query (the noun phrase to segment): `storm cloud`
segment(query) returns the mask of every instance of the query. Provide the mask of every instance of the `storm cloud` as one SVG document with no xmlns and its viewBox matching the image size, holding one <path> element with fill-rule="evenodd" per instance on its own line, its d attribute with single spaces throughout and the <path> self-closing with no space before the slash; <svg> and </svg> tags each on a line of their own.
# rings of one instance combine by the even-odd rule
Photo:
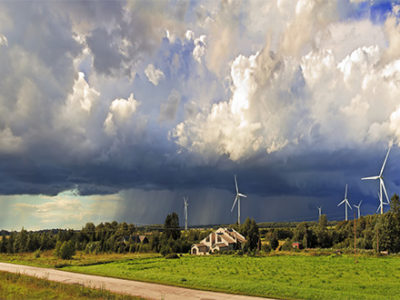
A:
<svg viewBox="0 0 400 300">
<path fill-rule="evenodd" d="M 176 1 L 43 1 L 33 4 L 7 1 L 0 3 L 0 184 L 1 228 L 78 227 L 88 221 L 122 220 L 138 224 L 161 223 L 169 211 L 183 212 L 183 196 L 189 196 L 189 225 L 235 222 L 236 214 L 230 212 L 234 190 L 233 175 L 237 173 L 241 191 L 249 196 L 242 204 L 242 216 L 254 217 L 257 221 L 314 220 L 318 212 L 315 206 L 321 206 L 330 219 L 342 219 L 342 211 L 335 206 L 343 197 L 345 183 L 349 184 L 349 197 L 352 204 L 364 200 L 363 213 L 374 213 L 377 206 L 375 182 L 361 182 L 360 177 L 375 175 L 379 170 L 390 142 L 394 144 L 384 175 L 389 193 L 399 192 L 398 164 L 400 139 L 400 30 L 398 23 L 400 7 L 389 1 L 279 1 L 236 1 L 208 2 Z M 67 207 L 75 207 L 79 211 L 73 219 Z"/>
</svg>

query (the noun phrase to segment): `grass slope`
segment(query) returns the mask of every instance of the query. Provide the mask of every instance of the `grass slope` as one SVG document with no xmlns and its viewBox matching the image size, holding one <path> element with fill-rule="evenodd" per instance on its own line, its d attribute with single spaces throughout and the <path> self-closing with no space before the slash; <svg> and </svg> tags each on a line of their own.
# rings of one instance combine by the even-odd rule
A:
<svg viewBox="0 0 400 300">
<path fill-rule="evenodd" d="M 85 266 L 69 266 L 62 270 L 162 283 L 194 288 L 270 297 L 296 299 L 400 299 L 400 259 L 396 257 L 359 257 L 357 264 L 352 256 L 288 256 L 247 257 L 229 256 L 209 256 L 203 257 L 185 256 L 180 259 L 146 258 L 127 259 L 105 264 Z"/>
<path fill-rule="evenodd" d="M 110 299 L 127 300 L 140 299 L 136 297 L 115 294 L 104 290 L 91 289 L 78 285 L 64 284 L 19 274 L 15 274 L 6 272 L 0 272 L 0 299 L 63 299 L 67 300 L 72 299 Z"/>
</svg>

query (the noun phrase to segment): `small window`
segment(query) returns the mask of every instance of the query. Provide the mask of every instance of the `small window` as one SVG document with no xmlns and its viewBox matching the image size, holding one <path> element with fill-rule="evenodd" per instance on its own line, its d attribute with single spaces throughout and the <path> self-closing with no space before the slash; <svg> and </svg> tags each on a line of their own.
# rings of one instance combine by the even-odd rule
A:
<svg viewBox="0 0 400 300">
<path fill-rule="evenodd" d="M 209 242 L 210 240 L 210 238 L 208 236 L 206 239 L 206 242 Z"/>
<path fill-rule="evenodd" d="M 221 242 L 222 241 L 220 236 L 218 236 L 217 239 L 218 242 Z"/>
</svg>

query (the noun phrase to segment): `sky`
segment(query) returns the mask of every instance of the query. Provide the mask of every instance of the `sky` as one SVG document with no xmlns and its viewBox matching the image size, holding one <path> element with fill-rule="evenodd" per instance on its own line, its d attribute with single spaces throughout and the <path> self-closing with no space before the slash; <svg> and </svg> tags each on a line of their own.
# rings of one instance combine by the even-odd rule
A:
<svg viewBox="0 0 400 300">
<path fill-rule="evenodd" d="M 360 181 L 361 177 L 378 175 L 389 145 L 393 146 L 383 175 L 389 196 L 400 192 L 400 4 L 395 1 L 326 0 L 216 1 L 175 0 L 125 1 L 5 1 L 0 2 L 0 229 L 80 228 L 87 222 L 123 221 L 140 225 L 162 223 L 168 213 L 177 212 L 183 225 L 183 196 L 189 197 L 189 225 L 233 223 L 238 219 L 236 209 L 231 212 L 235 192 L 234 175 L 238 177 L 239 191 L 249 196 L 241 201 L 241 216 L 253 218 L 258 222 L 317 220 L 319 205 L 330 220 L 344 219 L 344 208 L 336 205 L 343 199 L 345 184 L 349 185 L 349 202 L 355 204 L 362 200 L 361 214 L 374 214 L 378 206 L 378 181 Z"/>
</svg>

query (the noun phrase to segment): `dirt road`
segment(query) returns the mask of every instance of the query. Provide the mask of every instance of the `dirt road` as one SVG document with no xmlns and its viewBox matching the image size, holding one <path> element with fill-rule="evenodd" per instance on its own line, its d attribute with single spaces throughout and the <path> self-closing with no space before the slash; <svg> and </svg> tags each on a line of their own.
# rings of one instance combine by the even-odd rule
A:
<svg viewBox="0 0 400 300">
<path fill-rule="evenodd" d="M 267 298 L 252 297 L 205 291 L 170 286 L 150 283 L 112 278 L 92 275 L 81 274 L 68 272 L 52 269 L 27 266 L 5 263 L 0 263 L 0 271 L 5 271 L 15 273 L 19 273 L 46 279 L 48 280 L 72 284 L 81 284 L 88 287 L 97 288 L 102 288 L 114 292 L 132 295 L 147 299 L 184 300 L 252 300 L 261 299 L 266 300 Z"/>
</svg>

